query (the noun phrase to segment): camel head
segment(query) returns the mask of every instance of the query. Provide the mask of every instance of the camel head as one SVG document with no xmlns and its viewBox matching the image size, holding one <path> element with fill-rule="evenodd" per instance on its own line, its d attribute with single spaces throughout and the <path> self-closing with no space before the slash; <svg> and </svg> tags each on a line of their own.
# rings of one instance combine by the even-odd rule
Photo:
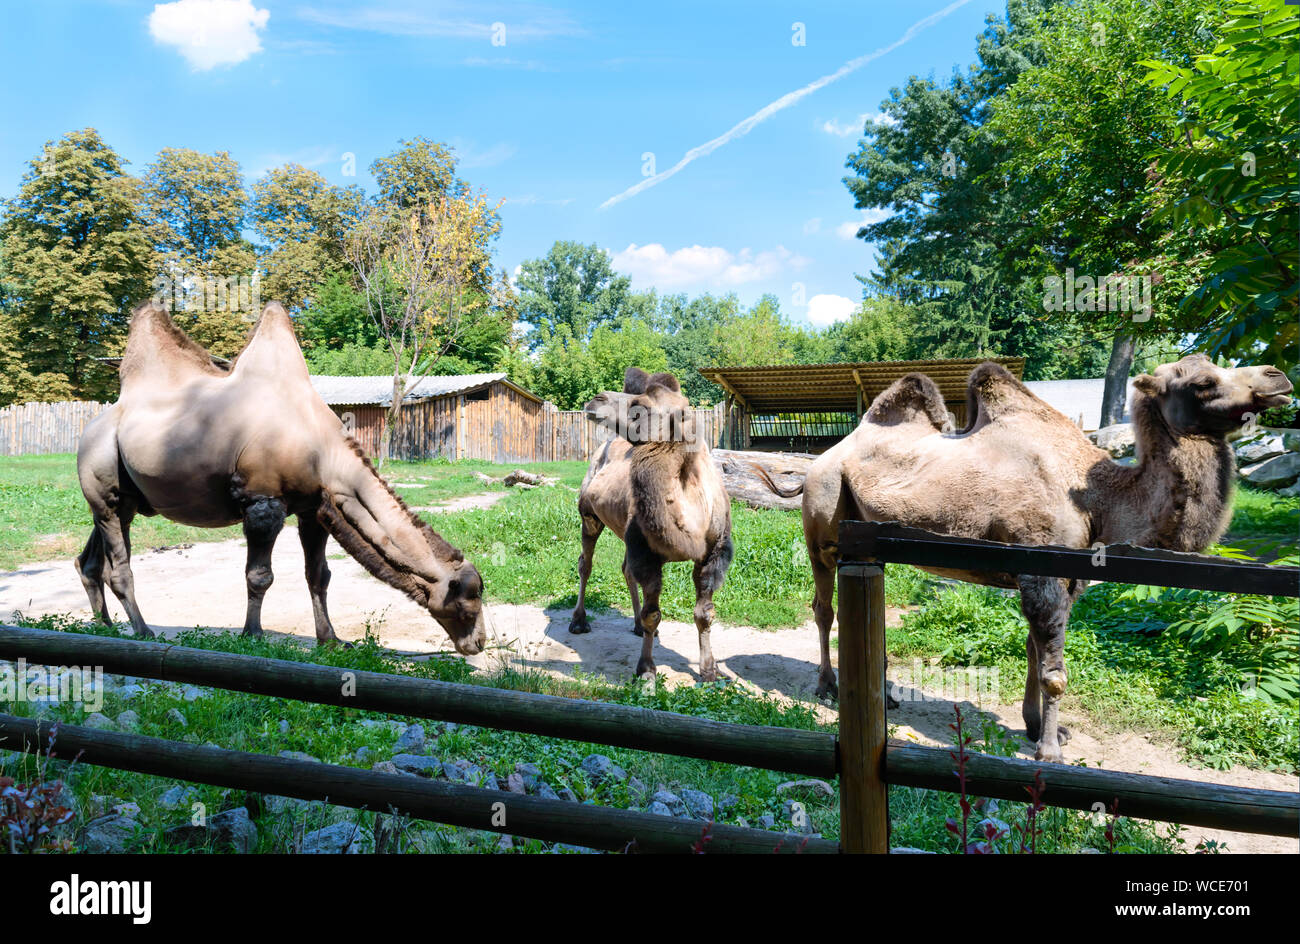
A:
<svg viewBox="0 0 1300 944">
<path fill-rule="evenodd" d="M 1132 384 L 1139 397 L 1149 398 L 1171 430 L 1180 435 L 1225 435 L 1265 410 L 1290 402 L 1293 386 L 1282 371 L 1272 365 L 1229 368 L 1218 367 L 1204 354 L 1191 354 L 1176 362 L 1159 366 L 1150 374 L 1136 377 Z"/>
<path fill-rule="evenodd" d="M 621 392 L 608 391 L 597 395 L 585 405 L 584 410 L 588 419 L 635 445 L 651 443 L 691 443 L 694 439 L 694 425 L 690 412 L 689 402 L 681 392 L 677 379 L 670 373 L 647 374 L 636 368 L 629 368 L 625 377 L 625 390 Z"/>
<path fill-rule="evenodd" d="M 431 614 L 447 633 L 457 651 L 464 655 L 474 655 L 482 652 L 487 638 L 485 611 L 482 598 L 483 583 L 477 569 L 466 560 L 456 565 L 440 599 L 437 584 L 429 585 L 426 606 Z"/>
</svg>

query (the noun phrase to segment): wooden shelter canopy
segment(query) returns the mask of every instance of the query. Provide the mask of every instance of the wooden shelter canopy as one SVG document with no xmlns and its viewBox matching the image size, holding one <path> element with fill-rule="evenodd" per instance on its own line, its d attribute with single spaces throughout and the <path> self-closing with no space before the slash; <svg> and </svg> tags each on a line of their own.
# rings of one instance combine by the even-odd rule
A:
<svg viewBox="0 0 1300 944">
<path fill-rule="evenodd" d="M 748 415 L 832 411 L 854 412 L 863 409 L 889 385 L 908 373 L 918 372 L 929 376 L 938 386 L 945 402 L 964 405 L 968 376 L 975 366 L 990 360 L 1003 365 L 1019 380 L 1023 375 L 1024 358 L 1001 357 L 965 359 L 701 368 L 699 374 L 721 387 Z"/>
</svg>

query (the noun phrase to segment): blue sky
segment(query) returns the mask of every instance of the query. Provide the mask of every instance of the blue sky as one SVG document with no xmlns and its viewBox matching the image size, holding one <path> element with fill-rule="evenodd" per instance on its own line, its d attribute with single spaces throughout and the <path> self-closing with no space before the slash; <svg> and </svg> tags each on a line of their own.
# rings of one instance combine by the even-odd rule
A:
<svg viewBox="0 0 1300 944">
<path fill-rule="evenodd" d="M 910 74 L 946 76 L 970 64 L 985 15 L 1003 11 L 995 0 L 833 3 L 418 3 L 405 0 L 182 0 L 172 3 L 50 1 L 6 4 L 0 43 L 0 195 L 10 196 L 44 141 L 93 125 L 140 173 L 162 146 L 231 151 L 251 180 L 268 168 L 291 160 L 313 168 L 335 183 L 372 186 L 367 167 L 406 137 L 424 135 L 456 147 L 465 179 L 505 202 L 498 259 L 509 272 L 559 239 L 594 242 L 610 251 L 636 287 L 671 292 L 736 292 L 746 304 L 771 291 L 792 321 L 822 324 L 845 315 L 861 291 L 853 275 L 871 270 L 874 252 L 853 234 L 861 218 L 841 180 L 865 118 Z M 627 194 L 646 179 L 646 153 L 653 154 L 655 183 Z M 749 128 L 740 123 L 790 96 Z M 694 148 L 705 152 L 669 174 Z M 355 155 L 355 176 L 345 175 L 347 155 Z M 839 78 L 818 84 L 856 60 Z"/>
</svg>

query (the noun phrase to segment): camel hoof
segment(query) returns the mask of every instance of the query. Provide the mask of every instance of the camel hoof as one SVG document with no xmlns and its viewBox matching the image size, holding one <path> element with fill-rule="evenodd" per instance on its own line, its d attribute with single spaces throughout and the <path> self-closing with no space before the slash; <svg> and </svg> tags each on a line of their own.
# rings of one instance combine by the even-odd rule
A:
<svg viewBox="0 0 1300 944">
<path fill-rule="evenodd" d="M 888 710 L 894 710 L 901 707 L 900 703 L 892 694 L 886 693 L 886 706 Z"/>
<path fill-rule="evenodd" d="M 718 681 L 719 675 L 716 668 L 710 668 L 708 669 L 702 669 L 700 673 L 701 682 L 706 683 L 712 683 Z"/>
<path fill-rule="evenodd" d="M 838 700 L 838 686 L 836 682 L 827 682 L 823 681 L 819 685 L 816 691 L 816 696 L 820 699 L 834 702 Z"/>
<path fill-rule="evenodd" d="M 151 630 L 147 628 L 141 630 L 132 630 L 136 639 L 152 639 L 156 638 L 156 634 Z"/>
<path fill-rule="evenodd" d="M 1063 746 L 1071 739 L 1072 735 L 1069 729 L 1064 726 L 1058 726 L 1058 743 Z"/>
<path fill-rule="evenodd" d="M 1045 745 L 1040 742 L 1037 747 L 1035 753 L 1035 759 L 1041 761 L 1049 763 L 1063 763 L 1063 756 L 1058 745 L 1049 746 Z"/>
<path fill-rule="evenodd" d="M 571 621 L 569 625 L 569 632 L 573 634 L 583 634 L 591 632 L 591 627 L 586 617 L 575 617 Z"/>
<path fill-rule="evenodd" d="M 632 630 L 632 634 L 638 637 L 644 637 L 644 630 L 642 626 L 638 625 L 634 625 Z"/>
</svg>

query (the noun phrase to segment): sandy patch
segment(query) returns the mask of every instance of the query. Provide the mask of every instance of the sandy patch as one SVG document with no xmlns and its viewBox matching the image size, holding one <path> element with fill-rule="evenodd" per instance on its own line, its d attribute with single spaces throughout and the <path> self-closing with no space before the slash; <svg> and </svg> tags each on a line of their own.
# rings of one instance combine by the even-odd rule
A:
<svg viewBox="0 0 1300 944">
<path fill-rule="evenodd" d="M 164 636 L 197 626 L 239 632 L 244 620 L 244 542 L 226 541 L 138 551 L 132 563 L 139 605 L 150 625 Z M 618 680 L 632 675 L 641 641 L 631 633 L 631 617 L 613 613 L 591 613 L 592 633 L 568 634 L 569 611 L 546 611 L 534 605 L 491 605 L 493 644 L 470 662 L 486 669 L 506 661 L 565 674 L 578 668 Z M 341 638 L 359 640 L 370 625 L 387 648 L 416 657 L 452 649 L 445 634 L 426 612 L 398 592 L 369 576 L 331 540 L 329 610 Z M 793 630 L 765 631 L 743 626 L 716 625 L 711 636 L 721 674 L 783 698 L 810 700 L 816 683 L 819 640 L 810 622 Z M 1075 736 L 1065 748 L 1066 758 L 1110 769 L 1286 791 L 1297 790 L 1296 777 L 1241 768 L 1219 772 L 1182 763 L 1175 748 L 1134 733 L 1092 731 L 1084 719 L 1062 714 Z M 0 619 L 11 619 L 15 610 L 30 614 L 67 613 L 90 618 L 88 603 L 69 558 L 28 565 L 0 575 Z M 312 615 L 296 528 L 289 524 L 276 545 L 273 560 L 276 582 L 265 598 L 262 617 L 266 630 L 314 640 Z M 889 716 L 901 735 L 925 744 L 950 746 L 953 701 L 939 696 L 911 700 L 911 663 L 892 667 L 891 677 L 898 685 L 903 705 Z M 698 636 L 692 623 L 664 621 L 655 651 L 659 671 L 672 682 L 691 683 L 697 679 Z M 1219 839 L 1233 852 L 1298 852 L 1297 840 L 1188 828 L 1184 834 L 1190 850 L 1201 838 Z M 1015 733 L 1023 731 L 1018 705 L 962 702 L 963 712 L 973 719 L 981 710 Z M 491 504 L 508 493 L 495 492 L 466 497 Z M 112 614 L 121 618 L 121 608 L 112 600 Z M 822 716 L 832 718 L 834 710 L 822 707 Z"/>
</svg>

